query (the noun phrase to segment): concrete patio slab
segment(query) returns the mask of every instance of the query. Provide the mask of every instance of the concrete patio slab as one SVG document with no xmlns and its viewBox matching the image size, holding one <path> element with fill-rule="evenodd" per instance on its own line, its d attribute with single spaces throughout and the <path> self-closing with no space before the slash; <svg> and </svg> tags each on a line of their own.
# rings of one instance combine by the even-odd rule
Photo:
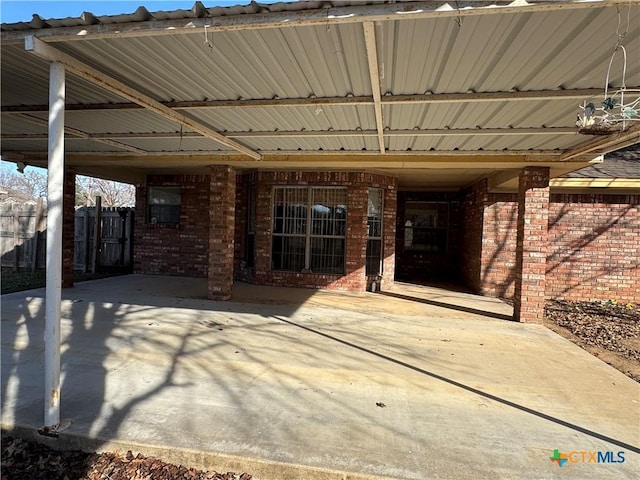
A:
<svg viewBox="0 0 640 480">
<path fill-rule="evenodd" d="M 256 479 L 475 478 L 583 478 L 613 479 L 636 478 L 640 467 L 640 385 L 544 327 L 510 322 L 511 307 L 497 300 L 432 288 L 400 284 L 386 294 L 358 294 L 235 285 L 232 302 L 207 301 L 205 280 L 132 275 L 82 283 L 63 292 L 62 353 L 63 372 L 61 437 L 50 444 L 103 449 L 132 449 L 196 467 L 251 472 Z M 2 426 L 26 434 L 42 426 L 44 289 L 2 296 Z M 561 467 L 550 459 L 556 449 L 570 460 Z M 578 452 L 601 452 L 602 462 L 589 462 L 591 455 Z"/>
</svg>

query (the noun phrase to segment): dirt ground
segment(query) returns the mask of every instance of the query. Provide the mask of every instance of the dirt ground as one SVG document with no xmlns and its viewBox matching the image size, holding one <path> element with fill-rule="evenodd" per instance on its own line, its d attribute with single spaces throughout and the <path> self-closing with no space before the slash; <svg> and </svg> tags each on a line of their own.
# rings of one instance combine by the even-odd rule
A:
<svg viewBox="0 0 640 480">
<path fill-rule="evenodd" d="M 180 480 L 184 479 L 199 480 L 250 480 L 253 476 L 248 473 L 228 473 L 206 472 L 166 463 L 152 457 L 134 456 L 129 451 L 125 454 L 114 452 L 99 454 L 74 451 L 58 452 L 41 445 L 9 437 L 2 437 L 1 480 Z M 570 340 L 640 383 L 640 305 L 623 305 L 612 302 L 580 302 L 552 301 L 547 303 L 545 325 L 562 336 Z"/>
<path fill-rule="evenodd" d="M 560 301 L 548 301 L 545 310 L 545 325 L 552 330 L 575 343 L 589 352 L 640 383 L 640 305 L 626 304 L 620 304 L 614 301 L 604 302 L 572 302 Z"/>
<path fill-rule="evenodd" d="M 42 445 L 11 437 L 2 437 L 2 455 L 1 480 L 168 480 L 251 480 L 252 474 L 227 472 L 228 473 L 207 472 L 166 463 L 152 457 L 145 457 L 139 454 L 135 457 L 130 451 L 125 454 L 115 453 L 104 453 L 100 454 L 75 451 L 60 452 L 52 450 Z"/>
</svg>

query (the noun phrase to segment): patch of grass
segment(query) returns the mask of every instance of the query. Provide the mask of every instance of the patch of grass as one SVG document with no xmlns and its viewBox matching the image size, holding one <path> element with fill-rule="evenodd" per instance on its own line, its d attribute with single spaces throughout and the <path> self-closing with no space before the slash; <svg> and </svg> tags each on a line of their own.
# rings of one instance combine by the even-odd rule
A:
<svg viewBox="0 0 640 480">
<path fill-rule="evenodd" d="M 15 271 L 11 268 L 3 267 L 1 271 L 1 294 L 11 293 L 26 290 L 45 287 L 46 283 L 46 273 L 45 269 L 37 269 L 34 271 L 26 268 Z M 79 282 L 103 278 L 126 273 L 121 271 L 113 271 L 101 273 L 83 273 L 75 270 L 74 275 L 74 282 Z"/>
<path fill-rule="evenodd" d="M 1 294 L 11 293 L 19 291 L 42 287 L 45 285 L 45 269 L 36 269 L 35 271 L 31 271 L 31 269 L 19 269 L 17 272 L 10 268 L 4 268 L 3 266 L 1 273 Z"/>
</svg>

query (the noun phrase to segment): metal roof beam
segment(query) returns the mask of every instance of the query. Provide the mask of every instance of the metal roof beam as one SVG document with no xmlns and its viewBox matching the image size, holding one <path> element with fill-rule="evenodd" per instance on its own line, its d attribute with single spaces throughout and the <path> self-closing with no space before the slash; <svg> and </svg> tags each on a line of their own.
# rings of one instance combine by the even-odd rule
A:
<svg viewBox="0 0 640 480">
<path fill-rule="evenodd" d="M 637 123 L 623 132 L 618 132 L 603 136 L 573 149 L 563 154 L 562 159 L 568 160 L 589 154 L 593 156 L 617 150 L 640 142 L 640 123 Z"/>
<path fill-rule="evenodd" d="M 384 137 L 419 137 L 470 136 L 482 136 L 537 135 L 575 135 L 578 130 L 574 127 L 543 127 L 539 128 L 512 128 L 460 129 L 412 129 L 384 130 Z M 296 130 L 286 131 L 226 131 L 225 135 L 229 138 L 257 138 L 308 137 L 378 137 L 378 130 Z M 79 136 L 100 141 L 111 139 L 123 139 L 130 138 L 134 139 L 185 138 L 201 137 L 197 132 L 128 132 L 126 133 L 84 133 Z M 47 139 L 47 135 L 43 133 L 15 134 L 3 134 L 0 137 L 3 140 L 22 141 Z"/>
<path fill-rule="evenodd" d="M 32 36 L 25 39 L 25 50 L 30 52 L 46 60 L 63 63 L 66 69 L 82 78 L 107 90 L 142 106 L 149 110 L 199 133 L 205 137 L 213 140 L 257 160 L 262 157 L 259 153 L 241 144 L 227 138 L 208 126 L 185 116 L 175 111 L 152 98 L 130 87 L 110 76 L 78 60 Z"/>
<path fill-rule="evenodd" d="M 373 161 L 385 163 L 396 157 L 406 157 L 408 162 L 419 162 L 429 156 L 428 162 L 436 162 L 442 168 L 448 167 L 457 168 L 455 159 L 464 158 L 484 167 L 488 157 L 520 158 L 516 160 L 528 164 L 540 162 L 560 162 L 562 153 L 555 150 L 485 150 L 480 152 L 475 150 L 428 150 L 396 151 L 388 152 L 386 156 L 381 156 L 377 150 L 362 151 L 364 150 L 262 150 L 263 160 L 270 156 L 270 160 L 279 159 L 287 161 L 295 157 L 304 157 L 308 158 L 327 157 L 336 162 L 344 162 L 346 157 L 361 157 Z M 148 157 L 168 158 L 171 160 L 204 157 L 208 159 L 221 159 L 234 163 L 246 161 L 246 157 L 222 151 L 204 151 L 200 150 L 188 151 L 163 151 L 155 152 L 151 151 L 141 155 L 124 152 L 71 152 L 67 154 L 89 165 L 93 159 L 98 159 L 111 157 L 124 160 L 133 158 Z M 46 160 L 47 151 L 20 151 L 4 150 L 0 153 L 4 156 L 35 161 Z M 592 157 L 587 156 L 577 157 L 570 162 L 582 162 Z M 444 156 L 452 160 L 443 161 Z M 499 168 L 491 165 L 486 168 Z M 255 165 L 252 161 L 246 165 Z"/>
<path fill-rule="evenodd" d="M 566 2 L 548 1 L 531 1 L 527 3 L 497 0 L 482 2 L 462 1 L 456 2 L 457 8 L 453 8 L 444 0 L 440 2 L 426 1 L 370 5 L 361 5 L 255 14 L 244 14 L 213 17 L 161 20 L 135 21 L 121 23 L 89 25 L 83 24 L 79 26 L 5 31 L 1 33 L 0 39 L 3 44 L 20 42 L 31 35 L 36 35 L 51 42 L 90 39 L 122 38 L 193 33 L 203 29 L 205 25 L 213 32 L 320 25 L 341 24 L 431 18 L 460 18 L 472 16 L 517 13 L 524 14 L 545 11 L 611 7 L 629 5 L 629 0 L 598 0 L 586 2 L 581 0 L 575 0 Z"/>
<path fill-rule="evenodd" d="M 377 133 L 380 151 L 381 154 L 385 154 L 384 127 L 381 97 L 381 91 L 379 70 L 375 30 L 375 24 L 371 22 L 365 22 L 362 24 L 364 33 L 370 79 L 374 104 Z"/>
<path fill-rule="evenodd" d="M 582 99 L 602 95 L 602 88 L 582 89 L 491 92 L 443 93 L 392 95 L 381 96 L 382 105 L 411 104 L 460 103 L 529 101 L 563 99 Z M 164 106 L 174 109 L 216 109 L 298 107 L 374 105 L 374 99 L 370 96 L 354 96 L 350 97 L 328 97 L 306 98 L 272 99 L 207 100 L 200 100 L 161 102 Z M 100 103 L 98 104 L 71 104 L 66 106 L 66 111 L 127 110 L 145 108 L 135 103 Z M 48 112 L 48 105 L 1 105 L 0 111 L 4 113 L 18 112 L 25 113 Z M 640 89 L 640 85 L 627 88 Z"/>
<path fill-rule="evenodd" d="M 148 151 L 107 138 L 92 138 L 91 135 L 80 130 L 65 126 L 64 129 L 65 135 L 82 138 L 90 138 L 98 142 L 122 149 L 130 152 L 142 154 L 146 153 Z M 15 113 L 11 116 L 22 119 L 28 122 L 46 127 L 48 127 L 48 120 L 43 119 L 26 114 L 20 113 Z M 48 134 L 35 134 L 41 136 L 41 138 L 28 138 L 31 139 L 48 139 Z M 12 140 L 21 140 L 21 138 L 12 138 Z M 28 137 L 34 134 L 27 134 Z"/>
</svg>

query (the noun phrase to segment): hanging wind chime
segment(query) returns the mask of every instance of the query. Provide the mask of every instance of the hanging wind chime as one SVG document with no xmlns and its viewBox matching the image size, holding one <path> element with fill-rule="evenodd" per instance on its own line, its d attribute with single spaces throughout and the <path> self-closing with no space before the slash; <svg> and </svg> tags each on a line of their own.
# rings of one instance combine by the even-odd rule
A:
<svg viewBox="0 0 640 480">
<path fill-rule="evenodd" d="M 627 53 L 622 43 L 627 32 L 629 21 L 627 17 L 627 28 L 621 35 L 620 30 L 620 13 L 618 9 L 618 20 L 617 41 L 609 62 L 604 89 L 604 94 L 601 101 L 597 99 L 585 101 L 579 106 L 580 111 L 577 115 L 576 123 L 579 133 L 589 135 L 607 135 L 613 133 L 625 131 L 634 122 L 640 121 L 640 88 L 627 88 L 626 83 Z M 616 88 L 610 88 L 609 83 L 613 62 L 618 52 L 622 53 L 622 78 L 621 85 Z"/>
</svg>

